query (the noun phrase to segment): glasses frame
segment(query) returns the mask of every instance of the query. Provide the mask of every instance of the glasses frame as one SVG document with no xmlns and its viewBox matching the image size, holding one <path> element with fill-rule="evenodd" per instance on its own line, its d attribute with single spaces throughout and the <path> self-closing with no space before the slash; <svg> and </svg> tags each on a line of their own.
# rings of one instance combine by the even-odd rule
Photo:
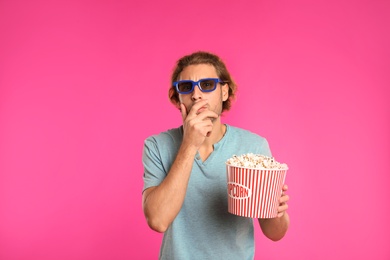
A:
<svg viewBox="0 0 390 260">
<path fill-rule="evenodd" d="M 196 85 L 202 92 L 211 92 L 215 90 L 217 86 L 218 83 L 222 83 L 225 84 L 225 82 L 220 80 L 219 78 L 206 78 L 202 79 L 198 80 L 200 81 L 184 80 L 173 82 L 173 85 L 178 93 L 181 94 L 189 94 L 193 92 Z M 201 84 L 202 81 L 207 81 L 205 80 L 210 80 L 214 81 L 215 85 L 213 89 L 207 90 L 202 89 Z M 180 91 L 179 88 L 179 84 L 182 83 L 186 83 L 189 82 L 192 84 L 191 90 L 187 91 Z"/>
</svg>

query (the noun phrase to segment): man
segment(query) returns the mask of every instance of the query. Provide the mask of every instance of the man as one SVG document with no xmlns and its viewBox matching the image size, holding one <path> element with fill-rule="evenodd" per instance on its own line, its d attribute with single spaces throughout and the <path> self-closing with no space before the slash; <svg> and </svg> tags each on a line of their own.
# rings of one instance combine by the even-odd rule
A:
<svg viewBox="0 0 390 260">
<path fill-rule="evenodd" d="M 170 100 L 181 112 L 183 125 L 146 139 L 143 153 L 144 175 L 143 208 L 148 225 L 155 231 L 164 233 L 159 259 L 254 259 L 254 234 L 253 219 L 237 216 L 227 212 L 226 160 L 236 154 L 254 153 L 272 156 L 267 141 L 263 138 L 248 131 L 221 123 L 221 113 L 229 110 L 236 91 L 236 86 L 224 64 L 218 56 L 205 52 L 197 52 L 180 58 L 172 75 L 172 83 L 169 93 Z M 288 189 L 285 184 L 279 203 L 277 218 L 258 220 L 263 234 L 275 242 L 285 235 L 289 225 L 289 217 L 286 211 L 289 198 L 285 193 Z"/>
</svg>

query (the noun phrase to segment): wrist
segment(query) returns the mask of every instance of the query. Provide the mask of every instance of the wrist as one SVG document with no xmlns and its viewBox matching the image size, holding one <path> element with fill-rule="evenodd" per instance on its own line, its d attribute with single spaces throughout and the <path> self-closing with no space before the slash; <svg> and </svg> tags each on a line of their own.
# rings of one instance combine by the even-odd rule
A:
<svg viewBox="0 0 390 260">
<path fill-rule="evenodd" d="M 194 157 L 196 154 L 198 150 L 198 147 L 188 142 L 183 141 L 183 142 L 180 147 L 179 151 L 179 155 L 180 153 Z"/>
</svg>

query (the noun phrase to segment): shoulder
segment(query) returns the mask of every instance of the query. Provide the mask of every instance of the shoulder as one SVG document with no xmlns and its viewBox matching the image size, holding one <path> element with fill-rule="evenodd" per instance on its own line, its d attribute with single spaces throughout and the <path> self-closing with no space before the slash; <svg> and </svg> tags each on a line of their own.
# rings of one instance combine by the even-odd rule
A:
<svg viewBox="0 0 390 260">
<path fill-rule="evenodd" d="M 179 128 L 173 128 L 155 135 L 149 136 L 145 141 L 165 142 L 174 141 L 182 138 L 182 131 L 181 127 L 177 127 Z"/>
<path fill-rule="evenodd" d="M 261 141 L 266 141 L 266 139 L 258 134 L 248 130 L 241 128 L 228 125 L 227 124 L 228 130 L 229 132 L 230 130 L 230 135 L 233 136 L 235 137 L 233 138 L 243 138 L 247 139 L 248 138 Z"/>
<path fill-rule="evenodd" d="M 156 145 L 157 146 L 170 146 L 180 144 L 182 140 L 182 137 L 183 133 L 181 127 L 177 127 L 179 128 L 173 128 L 155 135 L 149 136 L 149 137 L 145 139 L 145 144 L 146 146 L 152 144 Z"/>
<path fill-rule="evenodd" d="M 271 154 L 268 142 L 266 139 L 258 134 L 248 130 L 237 127 L 231 126 L 227 126 L 228 128 L 228 138 L 231 145 L 242 147 L 250 152 L 263 154 L 268 156 L 272 155 Z"/>
</svg>

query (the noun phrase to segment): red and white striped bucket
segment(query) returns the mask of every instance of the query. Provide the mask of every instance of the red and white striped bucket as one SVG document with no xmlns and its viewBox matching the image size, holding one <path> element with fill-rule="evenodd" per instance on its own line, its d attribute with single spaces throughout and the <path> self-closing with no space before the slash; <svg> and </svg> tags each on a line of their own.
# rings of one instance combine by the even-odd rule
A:
<svg viewBox="0 0 390 260">
<path fill-rule="evenodd" d="M 278 201 L 281 195 L 283 185 L 285 180 L 287 169 L 260 169 L 246 168 L 228 165 L 227 166 L 227 177 L 228 199 L 228 212 L 240 216 L 254 218 L 272 218 L 277 217 L 277 209 L 279 205 Z"/>
</svg>

